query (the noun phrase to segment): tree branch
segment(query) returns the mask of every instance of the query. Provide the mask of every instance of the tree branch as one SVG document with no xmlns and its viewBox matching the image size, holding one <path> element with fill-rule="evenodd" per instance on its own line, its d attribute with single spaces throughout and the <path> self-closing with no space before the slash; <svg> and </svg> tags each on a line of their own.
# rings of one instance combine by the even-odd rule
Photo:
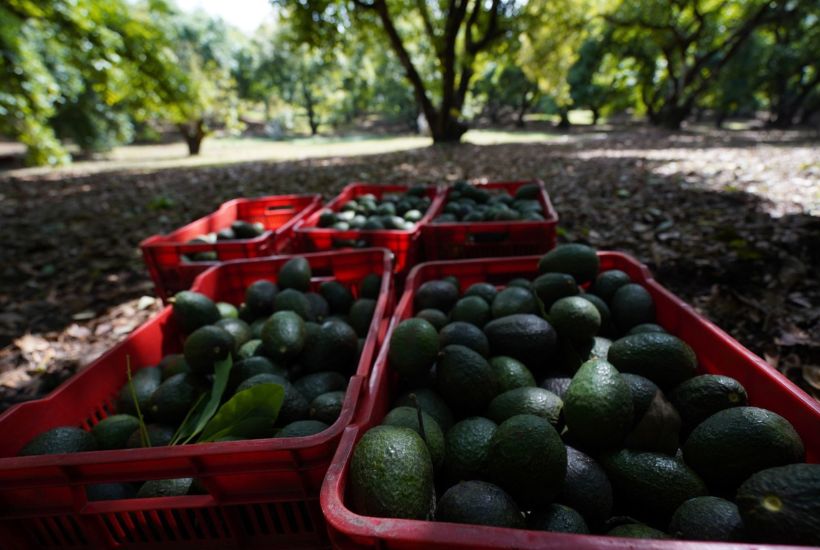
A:
<svg viewBox="0 0 820 550">
<path fill-rule="evenodd" d="M 498 28 L 498 14 L 500 6 L 500 0 L 493 0 L 490 9 L 489 16 L 490 18 L 484 34 L 477 42 L 473 42 L 472 31 L 473 27 L 476 26 L 480 9 L 481 1 L 476 0 L 465 30 L 465 48 L 470 55 L 475 55 L 486 47 L 502 33 Z"/>
<path fill-rule="evenodd" d="M 440 59 L 442 55 L 442 48 L 433 26 L 431 16 L 425 0 L 416 0 L 416 4 L 421 15 L 421 17 L 425 30 L 433 45 L 435 52 Z"/>
</svg>

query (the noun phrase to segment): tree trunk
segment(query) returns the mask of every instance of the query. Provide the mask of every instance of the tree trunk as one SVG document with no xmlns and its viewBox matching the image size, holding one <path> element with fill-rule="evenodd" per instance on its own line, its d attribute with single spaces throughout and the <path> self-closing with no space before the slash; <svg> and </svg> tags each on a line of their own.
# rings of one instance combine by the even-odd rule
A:
<svg viewBox="0 0 820 550">
<path fill-rule="evenodd" d="M 597 125 L 600 117 L 600 112 L 599 108 L 595 107 L 591 107 L 592 115 L 592 124 L 593 126 Z"/>
<path fill-rule="evenodd" d="M 691 109 L 688 105 L 680 106 L 672 102 L 668 102 L 660 109 L 656 116 L 656 120 L 654 124 L 670 130 L 677 131 L 681 129 L 683 121 L 687 118 L 690 113 Z"/>
<path fill-rule="evenodd" d="M 566 130 L 570 128 L 571 124 L 568 115 L 568 110 L 564 109 L 559 111 L 560 116 L 560 120 L 557 127 L 562 130 Z"/>
<path fill-rule="evenodd" d="M 206 134 L 203 119 L 197 120 L 183 124 L 179 124 L 178 128 L 183 136 L 189 151 L 189 156 L 195 156 L 199 155 L 201 148 L 201 144 Z"/>
<path fill-rule="evenodd" d="M 438 111 L 435 116 L 435 120 L 430 124 L 430 128 L 434 143 L 435 144 L 458 143 L 464 133 L 468 130 L 468 126 L 461 122 L 453 115 L 452 111 Z"/>
<path fill-rule="evenodd" d="M 306 85 L 303 82 L 303 96 L 304 96 L 306 112 L 308 117 L 308 121 L 311 131 L 311 136 L 316 136 L 318 133 L 319 122 L 316 117 L 312 95 Z"/>
<path fill-rule="evenodd" d="M 725 121 L 728 116 L 728 114 L 725 109 L 721 109 L 716 112 L 715 117 L 715 127 L 718 129 L 722 129 Z"/>
</svg>

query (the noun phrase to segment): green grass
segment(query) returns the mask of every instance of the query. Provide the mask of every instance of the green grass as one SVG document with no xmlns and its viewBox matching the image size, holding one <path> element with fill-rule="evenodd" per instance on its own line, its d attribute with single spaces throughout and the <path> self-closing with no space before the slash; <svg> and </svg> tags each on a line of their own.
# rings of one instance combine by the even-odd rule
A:
<svg viewBox="0 0 820 550">
<path fill-rule="evenodd" d="M 334 136 L 299 137 L 277 140 L 248 137 L 208 137 L 203 143 L 200 156 L 190 157 L 183 142 L 164 144 L 119 146 L 100 159 L 77 161 L 68 166 L 58 168 L 42 167 L 11 170 L 7 174 L 17 176 L 39 175 L 49 173 L 91 173 L 120 170 L 149 171 L 168 168 L 222 165 L 240 162 L 297 160 L 311 158 L 356 156 L 401 151 L 431 146 L 432 141 L 430 137 L 410 135 L 391 136 L 353 135 L 344 137 Z M 531 131 L 471 130 L 462 138 L 465 142 L 481 145 L 564 141 L 571 138 L 558 134 Z"/>
</svg>

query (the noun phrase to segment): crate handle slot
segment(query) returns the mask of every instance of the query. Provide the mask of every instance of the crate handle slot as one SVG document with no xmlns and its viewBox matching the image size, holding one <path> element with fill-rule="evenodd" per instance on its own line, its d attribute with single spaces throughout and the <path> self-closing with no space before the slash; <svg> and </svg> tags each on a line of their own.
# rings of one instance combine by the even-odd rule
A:
<svg viewBox="0 0 820 550">
<path fill-rule="evenodd" d="M 510 236 L 509 231 L 498 231 L 495 232 L 468 233 L 466 241 L 471 244 L 492 243 L 500 243 L 509 240 Z"/>
</svg>

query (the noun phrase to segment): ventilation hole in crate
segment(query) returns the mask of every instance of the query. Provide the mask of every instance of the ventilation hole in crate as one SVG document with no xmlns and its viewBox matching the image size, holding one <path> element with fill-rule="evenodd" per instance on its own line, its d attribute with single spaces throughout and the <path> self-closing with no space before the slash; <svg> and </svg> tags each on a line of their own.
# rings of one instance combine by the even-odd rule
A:
<svg viewBox="0 0 820 550">
<path fill-rule="evenodd" d="M 102 522 L 111 538 L 118 543 L 124 542 L 123 532 L 124 530 L 121 525 L 117 520 L 116 516 L 112 514 L 113 515 L 100 515 Z"/>
<path fill-rule="evenodd" d="M 258 531 L 256 523 L 252 521 L 252 510 L 245 506 L 237 506 L 235 508 L 242 530 L 249 535 L 252 536 L 256 535 Z"/>
<path fill-rule="evenodd" d="M 274 504 L 269 504 L 264 507 L 264 511 L 272 522 L 276 533 L 280 534 L 285 532 L 283 522 L 284 524 L 284 515 L 280 505 Z"/>
<path fill-rule="evenodd" d="M 224 514 L 224 511 L 220 508 L 210 508 L 207 509 L 212 521 L 211 521 L 210 525 L 212 528 L 213 536 L 216 538 L 221 538 L 230 536 L 231 532 Z"/>
<path fill-rule="evenodd" d="M 78 543 L 84 545 L 88 544 L 83 527 L 77 520 L 74 516 L 65 516 L 65 523 L 70 526 L 71 531 L 74 535 Z"/>
<path fill-rule="evenodd" d="M 154 542 L 162 542 L 167 537 L 164 536 L 164 529 L 155 511 L 149 511 L 142 514 L 142 516 L 144 523 L 144 528 Z"/>
<path fill-rule="evenodd" d="M 308 504 L 304 502 L 297 502 L 296 507 L 302 520 L 303 531 L 312 532 L 316 532 L 316 526 L 314 525 L 313 516 L 311 513 L 310 508 Z"/>
<path fill-rule="evenodd" d="M 26 531 L 31 539 L 33 539 L 38 546 L 52 546 L 56 545 L 48 527 L 44 524 L 42 520 L 35 518 L 31 522 L 26 524 Z"/>
<path fill-rule="evenodd" d="M 149 542 L 150 540 L 143 528 L 143 521 L 142 514 L 138 512 L 129 512 L 128 515 L 132 527 L 130 530 L 129 542 Z"/>
<path fill-rule="evenodd" d="M 287 521 L 285 526 L 292 532 L 299 532 L 300 530 L 297 522 L 295 510 L 293 504 L 289 503 L 283 503 L 281 506 L 284 512 Z"/>
<path fill-rule="evenodd" d="M 274 505 L 256 504 L 252 506 L 257 517 L 260 528 L 264 534 L 281 533 L 281 524 L 274 509 L 273 511 Z"/>
<path fill-rule="evenodd" d="M 192 533 L 192 538 L 199 539 L 205 538 L 205 534 L 203 528 L 203 524 L 204 522 L 198 509 L 188 509 L 181 512 L 187 519 L 186 525 L 189 526 Z"/>
<path fill-rule="evenodd" d="M 182 540 L 190 541 L 193 538 L 191 525 L 188 520 L 185 514 L 175 508 L 171 510 L 167 510 L 166 513 L 169 517 L 169 521 L 173 521 L 173 523 L 176 527 L 177 532 Z"/>
</svg>

